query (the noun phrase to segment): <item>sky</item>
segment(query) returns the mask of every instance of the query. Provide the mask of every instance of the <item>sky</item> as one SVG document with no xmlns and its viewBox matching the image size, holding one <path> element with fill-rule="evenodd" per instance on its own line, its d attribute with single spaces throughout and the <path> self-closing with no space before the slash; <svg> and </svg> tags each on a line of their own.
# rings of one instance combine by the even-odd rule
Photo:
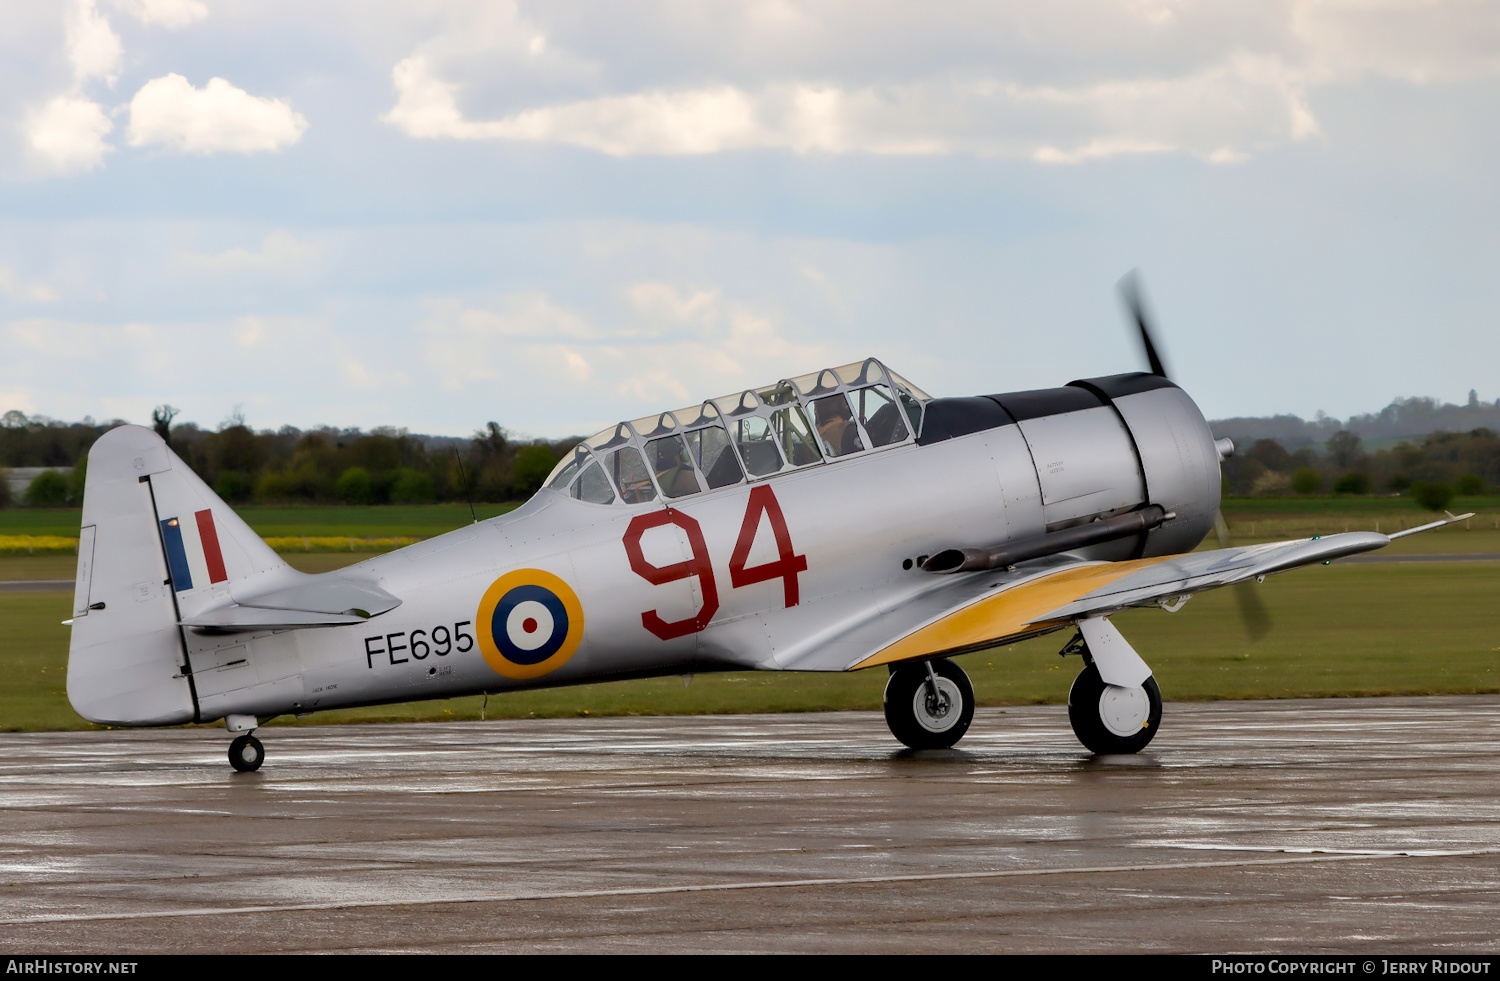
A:
<svg viewBox="0 0 1500 981">
<path fill-rule="evenodd" d="M 1036 389 L 1145 366 L 1121 311 L 1116 282 L 1138 269 L 1171 374 L 1209 416 L 1373 412 L 1399 396 L 1500 399 L 1500 3 L 1429 0 L 1071 0 L 926 3 L 642 0 L 629 4 L 455 0 L 7 0 L 0 24 L 0 412 L 144 422 L 164 402 L 205 427 L 240 413 L 253 428 L 339 426 L 464 435 L 492 420 L 520 435 L 559 437 L 873 355 L 936 396 Z"/>
</svg>

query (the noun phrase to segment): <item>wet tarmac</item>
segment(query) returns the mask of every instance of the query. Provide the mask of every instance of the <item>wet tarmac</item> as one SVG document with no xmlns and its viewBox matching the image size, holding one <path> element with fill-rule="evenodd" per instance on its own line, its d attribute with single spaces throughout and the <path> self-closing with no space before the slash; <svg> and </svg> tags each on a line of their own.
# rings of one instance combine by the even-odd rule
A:
<svg viewBox="0 0 1500 981">
<path fill-rule="evenodd" d="M 222 730 L 0 734 L 0 951 L 29 953 L 351 951 L 474 952 L 1494 952 L 1500 913 L 1500 695 L 1168 704 L 1160 737 L 1139 757 L 1089 757 L 1072 738 L 1063 706 L 981 710 L 959 751 L 900 753 L 877 713 L 584 719 L 263 729 L 268 763 L 254 775 L 229 770 Z"/>
</svg>

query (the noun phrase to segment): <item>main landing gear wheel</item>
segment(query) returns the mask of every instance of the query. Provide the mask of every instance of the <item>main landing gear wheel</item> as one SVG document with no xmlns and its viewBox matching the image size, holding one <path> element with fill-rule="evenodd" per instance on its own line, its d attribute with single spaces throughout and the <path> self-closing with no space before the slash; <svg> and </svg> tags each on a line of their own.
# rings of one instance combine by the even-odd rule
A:
<svg viewBox="0 0 1500 981">
<path fill-rule="evenodd" d="M 264 749 L 260 741 L 249 733 L 238 737 L 231 742 L 228 753 L 229 761 L 234 769 L 241 772 L 251 772 L 259 769 L 264 760 Z"/>
<path fill-rule="evenodd" d="M 1149 676 L 1140 687 L 1126 688 L 1105 684 L 1094 663 L 1089 663 L 1075 680 L 1069 694 L 1068 704 L 1069 720 L 1078 739 L 1094 754 L 1122 754 L 1139 752 L 1152 740 L 1159 725 L 1162 712 L 1162 701 L 1155 679 Z"/>
<path fill-rule="evenodd" d="M 939 749 L 951 747 L 967 732 L 974 714 L 974 696 L 971 683 L 961 668 L 950 660 L 940 658 L 926 662 L 901 665 L 892 672 L 884 693 L 884 712 L 890 731 L 900 742 L 913 749 Z"/>
</svg>

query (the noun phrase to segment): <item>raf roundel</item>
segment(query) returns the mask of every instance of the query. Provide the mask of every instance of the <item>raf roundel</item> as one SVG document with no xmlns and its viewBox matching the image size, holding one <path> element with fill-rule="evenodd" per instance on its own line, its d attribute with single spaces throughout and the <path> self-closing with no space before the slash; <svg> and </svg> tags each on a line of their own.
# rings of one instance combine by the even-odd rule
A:
<svg viewBox="0 0 1500 981">
<path fill-rule="evenodd" d="M 488 664 L 501 675 L 518 680 L 538 677 L 560 668 L 576 651 L 581 641 L 584 623 L 582 607 L 572 589 L 559 577 L 539 570 L 525 569 L 505 574 L 488 588 L 481 601 L 476 622 L 476 631 L 481 651 Z"/>
</svg>

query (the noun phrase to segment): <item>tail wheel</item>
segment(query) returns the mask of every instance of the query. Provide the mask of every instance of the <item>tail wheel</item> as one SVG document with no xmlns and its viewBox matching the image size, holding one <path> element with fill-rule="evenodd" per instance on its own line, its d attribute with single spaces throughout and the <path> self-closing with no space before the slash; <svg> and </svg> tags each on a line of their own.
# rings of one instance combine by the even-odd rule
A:
<svg viewBox="0 0 1500 981">
<path fill-rule="evenodd" d="M 1139 752 L 1152 740 L 1159 726 L 1162 712 L 1162 700 L 1154 678 L 1147 678 L 1141 686 L 1126 688 L 1105 684 L 1094 663 L 1089 663 L 1075 680 L 1068 698 L 1069 720 L 1076 735 L 1086 748 L 1097 754 L 1123 754 Z"/>
<path fill-rule="evenodd" d="M 974 697 L 971 683 L 961 668 L 948 659 L 934 659 L 928 662 L 903 665 L 892 672 L 884 693 L 884 712 L 890 731 L 901 742 L 912 749 L 935 749 L 952 747 L 967 731 L 974 715 Z M 932 678 L 928 672 L 928 664 L 932 670 Z"/>
<path fill-rule="evenodd" d="M 260 741 L 249 733 L 238 737 L 231 742 L 228 753 L 229 762 L 236 771 L 247 772 L 258 770 L 264 761 L 264 749 Z"/>
</svg>

